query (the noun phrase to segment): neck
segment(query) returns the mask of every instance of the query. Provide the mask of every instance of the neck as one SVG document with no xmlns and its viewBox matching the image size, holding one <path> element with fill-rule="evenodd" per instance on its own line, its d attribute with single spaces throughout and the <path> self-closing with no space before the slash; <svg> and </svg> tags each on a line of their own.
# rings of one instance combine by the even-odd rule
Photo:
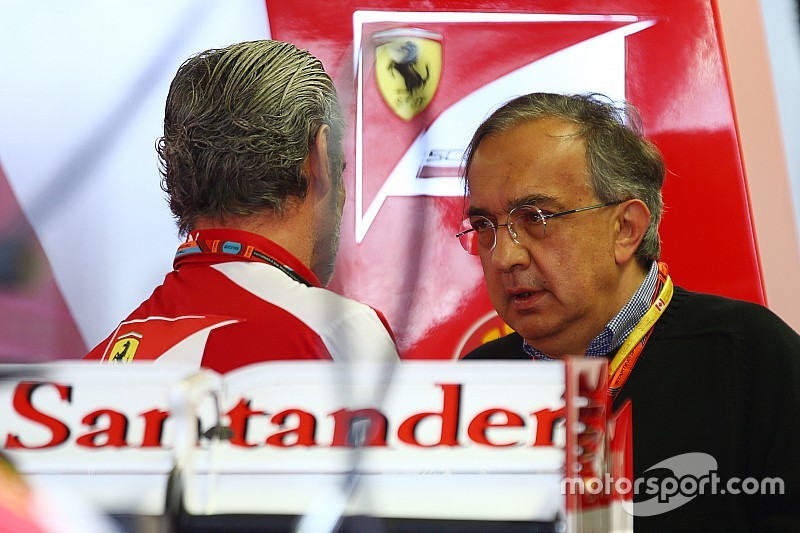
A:
<svg viewBox="0 0 800 533">
<path fill-rule="evenodd" d="M 313 238 L 309 230 L 312 226 L 307 210 L 301 207 L 290 206 L 290 212 L 280 218 L 271 212 L 266 211 L 244 216 L 227 216 L 218 219 L 214 218 L 202 217 L 197 220 L 192 229 L 199 230 L 217 228 L 227 228 L 250 232 L 266 238 L 276 243 L 292 254 L 306 266 L 312 268 L 312 263 L 314 243 Z"/>
<path fill-rule="evenodd" d="M 622 309 L 633 296 L 642 284 L 649 273 L 650 266 L 644 268 L 635 260 L 627 264 L 622 269 L 622 274 L 620 278 L 619 287 L 617 294 L 619 295 L 616 302 L 616 308 L 608 318 L 607 322 Z"/>
</svg>

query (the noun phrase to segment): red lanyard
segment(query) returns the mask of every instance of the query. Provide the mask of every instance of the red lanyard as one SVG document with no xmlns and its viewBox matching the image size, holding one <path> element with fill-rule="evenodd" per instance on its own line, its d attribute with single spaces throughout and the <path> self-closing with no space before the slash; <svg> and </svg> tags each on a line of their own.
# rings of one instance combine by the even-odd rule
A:
<svg viewBox="0 0 800 533">
<path fill-rule="evenodd" d="M 211 239 L 199 239 L 197 240 L 188 240 L 179 246 L 173 263 L 176 268 L 180 264 L 183 257 L 193 254 L 218 254 L 226 257 L 237 256 L 252 260 L 262 261 L 278 269 L 296 281 L 310 287 L 312 285 L 293 269 L 251 245 L 231 240 Z"/>
</svg>

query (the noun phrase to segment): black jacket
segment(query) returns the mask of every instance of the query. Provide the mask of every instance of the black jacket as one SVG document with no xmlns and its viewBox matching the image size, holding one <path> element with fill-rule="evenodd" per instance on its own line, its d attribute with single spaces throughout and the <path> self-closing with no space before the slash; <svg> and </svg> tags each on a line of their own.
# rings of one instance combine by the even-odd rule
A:
<svg viewBox="0 0 800 533">
<path fill-rule="evenodd" d="M 673 297 L 614 404 L 630 399 L 633 405 L 633 451 L 635 479 L 671 474 L 666 470 L 645 472 L 661 461 L 689 452 L 701 452 L 713 456 L 718 464 L 716 475 L 719 481 L 717 494 L 711 494 L 711 482 L 704 486 L 706 494 L 698 495 L 680 507 L 651 517 L 634 517 L 635 531 L 800 531 L 800 354 L 800 336 L 769 310 L 759 305 L 705 294 L 693 293 L 676 286 Z M 473 350 L 463 359 L 531 359 L 522 349 L 522 337 L 514 333 Z M 735 479 L 754 478 L 759 484 L 768 478 L 781 478 L 785 495 L 720 494 L 728 482 L 734 480 L 733 489 L 753 489 L 756 482 L 736 483 Z M 640 492 L 634 496 L 636 502 L 649 501 L 654 495 Z"/>
</svg>

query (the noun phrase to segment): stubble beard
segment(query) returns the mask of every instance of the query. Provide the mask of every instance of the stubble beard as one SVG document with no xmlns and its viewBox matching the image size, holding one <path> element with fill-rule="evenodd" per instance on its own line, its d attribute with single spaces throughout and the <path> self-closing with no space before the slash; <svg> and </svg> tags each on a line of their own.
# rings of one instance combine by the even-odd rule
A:
<svg viewBox="0 0 800 533">
<path fill-rule="evenodd" d="M 332 209 L 334 213 L 332 228 L 321 228 L 320 242 L 326 243 L 322 247 L 322 251 L 324 259 L 321 263 L 319 275 L 320 281 L 323 286 L 327 286 L 333 276 L 335 268 L 335 263 L 338 252 L 340 240 L 340 233 L 343 210 L 343 201 L 344 191 L 343 186 L 338 192 L 333 200 Z"/>
</svg>

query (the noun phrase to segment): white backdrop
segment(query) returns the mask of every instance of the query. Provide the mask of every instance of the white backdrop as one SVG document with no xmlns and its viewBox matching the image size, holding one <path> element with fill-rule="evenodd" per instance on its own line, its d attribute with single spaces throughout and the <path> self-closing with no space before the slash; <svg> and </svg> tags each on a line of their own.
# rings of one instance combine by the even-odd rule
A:
<svg viewBox="0 0 800 533">
<path fill-rule="evenodd" d="M 180 240 L 160 188 L 155 142 L 161 133 L 164 104 L 169 85 L 180 63 L 196 52 L 240 41 L 270 37 L 264 0 L 236 0 L 221 2 L 202 0 L 138 0 L 134 2 L 89 0 L 58 2 L 3 1 L 0 16 L 0 63 L 4 82 L 0 84 L 0 161 L 16 196 L 42 244 L 67 303 L 88 346 L 96 344 L 164 279 Z"/>
</svg>

